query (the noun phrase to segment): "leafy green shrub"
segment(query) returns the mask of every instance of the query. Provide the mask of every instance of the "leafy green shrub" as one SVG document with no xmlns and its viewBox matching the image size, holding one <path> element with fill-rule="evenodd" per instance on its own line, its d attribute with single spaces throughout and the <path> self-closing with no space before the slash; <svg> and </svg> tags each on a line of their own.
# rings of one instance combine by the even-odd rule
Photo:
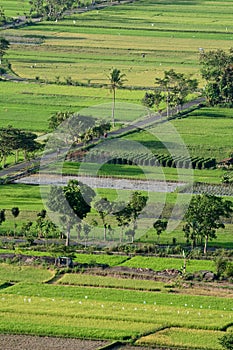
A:
<svg viewBox="0 0 233 350">
<path fill-rule="evenodd" d="M 232 262 L 228 262 L 225 269 L 225 275 L 228 279 L 229 278 L 233 277 L 233 264 Z"/>
<path fill-rule="evenodd" d="M 233 333 L 228 333 L 230 334 L 226 334 L 221 338 L 219 339 L 219 343 L 224 347 L 222 348 L 229 350 L 233 350 Z"/>
</svg>

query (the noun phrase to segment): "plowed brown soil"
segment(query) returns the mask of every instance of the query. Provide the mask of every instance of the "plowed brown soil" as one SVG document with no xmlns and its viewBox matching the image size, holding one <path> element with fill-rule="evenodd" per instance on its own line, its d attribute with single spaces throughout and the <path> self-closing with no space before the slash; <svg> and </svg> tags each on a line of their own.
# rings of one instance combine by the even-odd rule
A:
<svg viewBox="0 0 233 350">
<path fill-rule="evenodd" d="M 102 341 L 94 341 L 74 339 L 63 338 L 49 337 L 45 337 L 22 335 L 6 335 L 0 334 L 0 350 L 62 350 L 66 349 L 73 350 L 96 350 L 102 346 L 106 345 L 110 342 Z"/>
</svg>

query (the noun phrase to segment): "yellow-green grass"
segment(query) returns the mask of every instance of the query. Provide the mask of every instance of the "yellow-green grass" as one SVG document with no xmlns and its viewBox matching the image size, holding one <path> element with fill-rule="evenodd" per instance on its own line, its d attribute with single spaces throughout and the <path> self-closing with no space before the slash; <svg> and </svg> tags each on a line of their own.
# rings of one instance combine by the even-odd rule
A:
<svg viewBox="0 0 233 350">
<path fill-rule="evenodd" d="M 0 185 L 1 193 L 1 208 L 7 209 L 11 209 L 13 207 L 18 207 L 23 212 L 24 210 L 29 211 L 39 211 L 43 209 L 43 205 L 42 203 L 40 191 L 40 187 L 36 185 L 14 184 L 9 185 Z M 9 215 L 10 217 L 10 212 Z"/>
<path fill-rule="evenodd" d="M 184 265 L 184 259 L 176 258 L 168 258 L 152 257 L 148 257 L 136 256 L 120 265 L 124 266 L 138 268 L 150 268 L 156 271 L 159 271 L 167 269 L 176 269 L 181 270 Z M 215 264 L 212 260 L 187 260 L 186 273 L 192 273 L 201 270 L 209 270 L 215 272 L 216 269 Z"/>
<path fill-rule="evenodd" d="M 175 120 L 173 123 L 178 133 L 180 134 L 191 154 L 200 154 L 206 157 L 216 157 L 218 161 L 229 156 L 232 150 L 232 143 L 230 131 L 233 125 L 233 114 L 231 109 L 221 109 L 217 108 L 215 109 L 205 108 L 199 111 L 191 113 L 188 118 Z"/>
<path fill-rule="evenodd" d="M 15 1 L 17 0 L 1 0 L 1 6 L 5 13 L 6 17 L 13 17 L 24 16 L 26 12 L 28 14 L 29 14 L 30 6 L 29 1 L 25 0 Z"/>
<path fill-rule="evenodd" d="M 1 321 L 0 326 L 1 332 L 38 334 L 43 335 L 55 335 L 91 338 L 126 339 L 134 339 L 147 334 L 153 333 L 162 327 L 180 327 L 207 330 L 219 330 L 224 329 L 232 322 L 231 315 L 232 302 L 223 298 L 197 296 L 177 295 L 166 293 L 118 289 L 81 287 L 18 283 L 18 284 L 0 291 L 1 315 Z"/>
<path fill-rule="evenodd" d="M 165 244 L 166 245 L 173 246 L 174 244 L 173 240 L 176 239 L 176 244 L 182 244 L 186 245 L 186 239 L 184 235 L 183 228 L 184 222 L 182 221 L 174 231 L 170 232 L 165 232 L 160 235 L 159 240 L 155 231 L 152 227 L 152 222 L 151 226 L 145 234 L 141 228 L 140 234 L 141 233 L 138 237 L 138 241 L 141 242 Z M 233 249 L 232 234 L 233 227 L 232 224 L 225 224 L 225 228 L 217 230 L 216 235 L 217 233 L 217 238 L 208 242 L 208 247 L 216 247 L 229 249 Z M 201 251 L 202 249 L 200 246 L 199 248 Z"/>
<path fill-rule="evenodd" d="M 156 292 L 150 291 L 146 292 L 142 291 L 121 290 L 113 288 L 109 288 L 111 289 L 77 286 L 71 286 L 69 287 L 57 285 L 32 283 L 24 283 L 22 282 L 10 287 L 5 290 L 1 290 L 1 294 L 24 295 L 33 297 L 37 296 L 51 298 L 59 298 L 76 301 L 85 300 L 89 301 L 93 300 L 102 302 L 104 299 L 108 302 L 125 302 L 126 304 L 137 303 L 142 306 L 147 305 L 155 307 L 155 305 L 159 307 L 178 308 L 183 311 L 185 315 L 187 310 L 191 311 L 196 314 L 198 320 L 199 312 L 204 314 L 202 316 L 210 315 L 213 311 L 213 320 L 210 320 L 208 324 L 202 326 L 203 329 L 207 329 L 215 326 L 216 329 L 220 329 L 230 322 L 233 303 L 231 299 L 226 300 L 225 298 L 213 296 L 188 295 L 184 294 L 173 294 L 169 292 Z M 215 316 L 217 316 L 217 311 L 221 311 L 223 316 L 218 319 L 219 322 L 216 322 Z M 185 322 L 185 320 L 181 318 L 178 323 Z M 147 319 L 147 315 L 142 315 L 141 317 Z M 190 314 L 189 322 L 192 322 L 192 318 Z M 201 318 L 198 322 L 201 324 L 203 320 Z"/>
<path fill-rule="evenodd" d="M 29 291 L 29 295 L 14 296 L 6 295 L 2 295 L 1 304 L 1 318 L 0 327 L 1 333 L 17 333 L 45 335 L 53 335 L 67 337 L 98 339 L 128 339 L 133 338 L 156 329 L 156 323 L 152 320 L 135 320 L 137 317 L 130 317 L 129 310 L 125 312 L 122 309 L 124 304 L 120 302 L 115 303 L 104 300 L 99 301 L 91 300 L 93 301 L 85 300 L 83 296 L 79 299 L 62 297 L 32 296 Z M 39 287 L 37 295 L 41 295 Z M 72 291 L 73 287 L 68 287 Z"/>
<path fill-rule="evenodd" d="M 231 135 L 230 131 L 233 125 L 233 115 L 231 109 L 223 108 L 202 108 L 190 113 L 184 118 L 177 118 L 171 122 L 175 130 L 176 134 L 171 134 L 170 129 L 165 127 L 162 123 L 152 127 L 139 133 L 134 133 L 130 135 L 124 136 L 124 139 L 130 140 L 138 142 L 154 153 L 169 153 L 169 144 L 172 143 L 170 147 L 175 154 L 180 152 L 192 156 L 197 156 L 205 158 L 216 158 L 218 161 L 229 156 L 231 152 L 232 144 Z M 185 152 L 180 151 L 180 146 L 186 147 Z"/>
<path fill-rule="evenodd" d="M 49 117 L 53 114 L 59 111 L 68 111 L 77 112 L 81 110 L 87 115 L 91 115 L 103 118 L 103 111 L 105 108 L 105 115 L 109 111 L 108 118 L 111 110 L 112 93 L 107 89 L 80 87 L 57 85 L 34 84 L 26 83 L 0 82 L 2 87 L 0 101 L 0 121 L 2 126 L 12 125 L 21 129 L 44 132 L 48 131 L 49 121 Z M 136 91 L 120 90 L 117 92 L 118 102 L 126 103 L 128 107 L 132 106 L 132 110 L 130 113 L 123 113 L 116 116 L 123 121 L 129 121 L 136 117 L 133 108 L 137 108 L 137 104 L 139 104 L 144 92 Z M 85 109 L 91 106 L 95 106 L 95 109 Z M 138 108 L 142 110 L 141 105 Z M 100 109 L 101 104 L 102 112 Z"/>
<path fill-rule="evenodd" d="M 83 274 L 72 274 L 68 273 L 70 274 L 65 274 L 55 283 L 60 284 L 66 285 L 87 286 L 92 286 L 108 288 L 116 288 L 137 290 L 160 291 L 164 288 L 164 283 L 156 281 L 143 280 L 143 281 L 135 279 L 129 279 L 113 277 L 102 276 L 98 276 Z"/>
<path fill-rule="evenodd" d="M 2 280 L 6 282 L 15 282 L 13 283 L 19 282 L 34 283 L 45 282 L 51 279 L 54 275 L 54 271 L 39 267 L 21 266 L 9 265 L 1 262 L 0 267 L 0 280 Z"/>
<path fill-rule="evenodd" d="M 141 338 L 136 341 L 137 345 L 145 345 L 149 346 L 153 345 L 164 346 L 173 346 L 191 349 L 200 349 L 198 350 L 205 349 L 211 350 L 223 349 L 219 342 L 219 338 L 226 334 L 220 331 L 206 330 L 198 330 L 194 329 L 182 328 L 170 327 L 172 328 L 167 328 L 159 331 L 155 333 Z"/>
<path fill-rule="evenodd" d="M 117 164 L 103 164 L 98 171 L 97 175 L 104 176 L 108 176 L 110 177 L 140 179 L 168 181 L 177 181 L 190 182 L 190 181 L 211 183 L 216 184 L 220 184 L 222 176 L 226 172 L 222 169 L 205 169 L 203 170 L 195 169 L 192 177 L 190 170 L 183 168 L 178 170 L 174 168 L 165 167 L 156 169 L 155 167 L 149 166 L 123 165 Z M 85 165 L 75 162 L 65 162 L 62 167 L 64 175 L 96 175 L 96 165 L 91 163 L 85 164 Z M 58 163 L 50 167 L 50 169 L 46 170 L 47 172 L 56 173 L 57 169 L 61 169 L 61 165 Z"/>
<path fill-rule="evenodd" d="M 135 85 L 146 86 L 154 86 L 154 78 L 161 76 L 164 70 L 174 68 L 186 73 L 193 73 L 200 79 L 198 59 L 199 55 L 199 48 L 211 49 L 220 47 L 228 50 L 232 35 L 231 30 L 232 16 L 228 8 L 231 4 L 223 1 L 211 2 L 203 2 L 183 7 L 178 3 L 168 4 L 160 3 L 156 5 L 147 1 L 136 2 L 134 4 L 118 6 L 100 11 L 93 11 L 80 15 L 75 15 L 58 22 L 47 22 L 17 30 L 7 30 L 2 33 L 8 37 L 12 44 L 8 53 L 8 57 L 13 67 L 19 75 L 34 79 L 38 77 L 47 80 L 55 81 L 60 76 L 60 81 L 64 81 L 69 76 L 76 81 L 107 84 L 109 71 L 114 66 L 120 68 L 127 77 L 125 84 L 130 87 Z M 48 119 L 51 114 L 59 110 L 79 110 L 94 104 L 110 102 L 113 95 L 106 89 L 83 89 L 70 86 L 50 86 L 19 83 L 9 89 L 5 82 L 0 105 L 1 125 L 11 124 L 35 131 L 46 131 L 48 127 Z M 122 102 L 139 103 L 144 93 L 124 90 L 118 90 L 117 99 Z M 19 6 L 18 2 L 11 1 L 7 4 L 14 7 Z M 146 57 L 141 57 L 144 52 Z M 8 5 L 4 2 L 3 7 Z"/>
<path fill-rule="evenodd" d="M 89 264 L 91 263 L 106 264 L 110 266 L 120 265 L 122 263 L 128 259 L 128 257 L 126 256 L 121 256 L 101 254 L 102 255 L 90 254 L 75 254 L 75 256 L 74 261 L 80 263 L 85 263 Z"/>
<path fill-rule="evenodd" d="M 8 249 L 4 248 L 0 249 L 0 254 L 13 254 L 20 255 L 20 254 L 29 256 L 42 257 L 48 256 L 50 257 L 54 256 L 52 255 L 54 254 L 47 251 L 41 251 L 31 250 L 28 248 L 19 247 L 15 247 L 15 249 Z"/>
<path fill-rule="evenodd" d="M 17 73 L 27 77 L 33 77 L 38 76 L 44 79 L 54 80 L 57 75 L 63 81 L 70 75 L 74 80 L 83 82 L 106 83 L 109 70 L 113 66 L 118 66 L 127 76 L 127 85 L 153 86 L 155 76 L 161 76 L 162 72 L 171 68 L 177 69 L 186 73 L 193 73 L 196 77 L 200 78 L 198 63 L 199 47 L 207 50 L 219 47 L 226 49 L 231 45 L 232 35 L 232 15 L 230 9 L 230 2 L 222 1 L 204 1 L 186 6 L 182 6 L 178 3 L 167 4 L 162 1 L 156 4 L 146 1 L 137 1 L 132 4 L 110 7 L 103 10 L 95 10 L 80 15 L 76 14 L 57 22 L 45 22 L 24 28 L 16 33 L 24 39 L 16 38 L 9 53 L 9 57 Z M 18 45 L 17 42 L 26 42 L 27 35 L 34 36 L 43 40 L 42 45 Z M 16 36 L 15 31 L 9 30 L 5 33 L 10 36 Z M 38 63 L 36 69 L 31 69 L 30 65 Z M 43 57 L 47 57 L 45 63 Z M 145 53 L 145 58 L 141 55 Z"/>
<path fill-rule="evenodd" d="M 25 16 L 25 15 L 29 16 L 30 12 L 30 7 L 31 9 L 30 2 L 27 0 L 1 0 L 1 6 L 3 9 L 5 13 L 6 17 L 13 18 L 15 18 L 19 16 Z M 84 4 L 88 4 L 90 3 L 88 0 L 84 2 L 86 3 Z M 80 1 L 81 4 L 84 1 Z"/>
</svg>

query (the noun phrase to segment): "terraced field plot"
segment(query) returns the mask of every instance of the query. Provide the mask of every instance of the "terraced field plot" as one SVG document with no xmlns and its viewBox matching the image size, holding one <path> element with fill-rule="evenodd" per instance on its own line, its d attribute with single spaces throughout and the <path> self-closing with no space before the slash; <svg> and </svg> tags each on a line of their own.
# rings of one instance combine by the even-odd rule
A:
<svg viewBox="0 0 233 350">
<path fill-rule="evenodd" d="M 117 66 L 127 77 L 126 86 L 153 87 L 154 78 L 161 76 L 162 72 L 171 68 L 187 73 L 192 73 L 200 79 L 198 60 L 200 48 L 206 50 L 219 48 L 228 49 L 231 45 L 233 35 L 231 1 L 168 2 L 164 0 L 156 3 L 149 1 L 138 1 L 130 5 L 108 8 L 70 17 L 56 23 L 42 23 L 17 30 L 8 30 L 3 32 L 12 43 L 8 57 L 16 73 L 23 77 L 29 78 L 35 81 L 43 80 L 43 84 L 25 83 L 0 83 L 4 87 L 1 92 L 0 111 L 1 125 L 11 125 L 39 132 L 46 132 L 48 128 L 48 116 L 59 110 L 67 110 L 76 111 L 95 104 L 111 102 L 112 96 L 108 89 L 102 88 L 108 81 L 107 75 L 112 67 Z M 64 276 L 64 281 L 77 286 L 49 285 L 40 283 L 53 274 L 48 271 L 36 276 L 38 283 L 31 280 L 32 276 L 29 272 L 20 275 L 20 269 L 11 269 L 12 275 L 7 276 L 17 284 L 5 289 L 7 271 L 1 266 L 1 280 L 0 299 L 1 311 L 0 332 L 7 332 L 101 339 L 139 340 L 139 343 L 185 346 L 191 349 L 194 343 L 198 341 L 198 348 L 215 350 L 221 348 L 217 343 L 218 339 L 232 324 L 232 316 L 233 304 L 230 298 L 175 294 L 160 285 L 137 281 L 132 288 L 132 281 L 106 280 L 87 280 L 72 276 Z M 198 126 L 204 131 L 210 123 L 212 134 L 221 128 L 221 133 L 226 133 L 226 143 L 223 148 L 218 139 L 205 134 L 200 136 L 204 141 L 204 153 L 210 153 L 220 157 L 228 152 L 231 146 L 228 131 L 231 127 L 231 115 L 224 122 L 191 118 L 174 122 L 192 151 L 201 152 L 196 146 L 200 141 Z M 1 191 L 3 204 L 10 208 L 17 205 L 39 211 L 41 203 L 37 190 L 21 188 L 18 195 L 13 191 L 4 196 Z M 117 90 L 117 99 L 121 102 L 140 103 L 144 91 L 129 90 Z M 124 263 L 139 268 L 143 263 L 145 268 L 158 266 L 150 260 L 134 258 Z M 229 225 L 227 232 L 220 235 L 220 243 L 229 246 L 232 241 L 232 231 Z M 3 7 L 11 4 L 7 10 L 9 15 L 13 15 L 19 2 L 13 1 L 4 1 Z M 97 84 L 97 88 L 58 85 L 61 82 L 67 84 L 72 83 L 76 84 Z M 172 236 L 161 236 L 161 243 L 171 244 Z M 176 260 L 177 265 L 173 262 L 167 265 L 160 261 L 159 266 L 180 266 L 184 262 Z M 212 268 L 211 262 L 207 261 L 198 268 Z M 219 182 L 218 174 L 211 172 L 213 182 Z M 145 237 L 154 242 L 156 238 L 154 232 Z M 46 82 L 56 82 L 56 85 L 45 85 Z M 169 201 L 174 201 L 175 194 L 171 194 Z M 174 176 L 173 169 L 169 169 L 170 177 Z M 207 172 L 202 172 L 203 178 L 208 178 Z M 106 257 L 101 257 L 98 261 L 108 261 Z M 188 268 L 193 271 L 194 267 L 189 263 Z M 179 241 L 184 240 L 180 232 Z M 124 117 L 117 121 L 126 121 Z M 140 338 L 148 334 L 149 338 Z M 24 196 L 21 191 L 27 190 Z M 189 134 L 189 126 L 193 133 Z M 103 285 L 98 289 L 98 283 Z"/>
<path fill-rule="evenodd" d="M 75 84 L 97 84 L 97 86 L 106 86 L 109 81 L 108 76 L 111 68 L 116 67 L 126 74 L 127 80 L 125 84 L 130 90 L 125 89 L 117 91 L 117 100 L 120 102 L 140 104 L 145 91 L 131 90 L 134 86 L 154 87 L 154 78 L 160 76 L 166 70 L 173 68 L 184 73 L 193 73 L 200 81 L 199 52 L 199 47 L 206 50 L 220 48 L 229 49 L 233 35 L 231 3 L 224 1 L 211 2 L 203 1 L 181 3 L 162 1 L 155 3 L 151 1 L 136 1 L 133 3 L 108 7 L 102 10 L 94 10 L 81 14 L 74 14 L 56 22 L 43 22 L 15 30 L 11 29 L 4 30 L 3 34 L 10 40 L 11 44 L 7 57 L 18 75 L 30 79 L 40 79 L 45 82 L 68 83 L 70 79 Z M 48 119 L 50 115 L 60 110 L 78 111 L 87 107 L 104 103 L 111 103 L 112 95 L 108 89 L 99 88 L 38 84 L 12 83 L 4 83 L 0 101 L 0 120 L 3 126 L 10 124 L 34 131 L 43 132 L 48 130 Z M 18 2 L 14 1 L 3 2 L 3 8 L 17 12 Z M 118 118 L 119 121 L 132 120 L 127 113 Z M 20 6 L 20 10 L 28 5 L 23 1 Z"/>
<path fill-rule="evenodd" d="M 201 156 L 206 158 L 213 157 L 218 161 L 228 157 L 231 151 L 232 145 L 232 139 L 230 131 L 233 125 L 233 114 L 231 109 L 221 108 L 206 108 L 208 107 L 191 112 L 183 118 L 178 118 L 172 121 L 171 122 L 190 155 L 190 156 Z M 168 149 L 167 145 L 171 144 L 170 148 L 174 148 L 177 153 L 183 153 L 178 149 L 183 143 L 179 143 L 179 139 L 172 134 L 162 124 L 158 124 L 144 131 L 125 136 L 125 139 L 138 142 L 155 153 L 160 153 L 164 154 L 168 153 Z"/>
<path fill-rule="evenodd" d="M 111 107 L 112 95 L 108 88 L 102 89 L 87 87 L 80 87 L 56 85 L 35 84 L 22 82 L 17 83 L 11 82 L 1 82 L 2 89 L 2 93 L 0 97 L 0 121 L 2 126 L 12 125 L 16 127 L 37 132 L 44 132 L 48 131 L 49 121 L 49 117 L 53 114 L 59 111 L 70 111 L 75 112 L 82 110 L 85 115 L 92 115 L 100 118 L 102 113 L 107 120 L 111 114 Z M 142 114 L 143 110 L 141 105 L 137 106 L 143 96 L 143 92 L 137 91 L 119 90 L 117 93 L 119 105 L 126 108 L 127 112 L 119 114 L 116 109 L 116 116 L 119 121 L 130 121 Z M 97 106 L 91 109 L 90 106 Z"/>
<path fill-rule="evenodd" d="M 10 30 L 5 33 L 14 37 L 13 44 L 9 57 L 14 69 L 19 75 L 29 78 L 34 78 L 38 76 L 43 79 L 55 81 L 56 76 L 62 81 L 71 76 L 74 81 L 98 83 L 102 84 L 107 83 L 107 75 L 111 67 L 118 66 L 127 76 L 129 86 L 154 86 L 154 77 L 160 75 L 162 71 L 172 68 L 199 76 L 198 65 L 199 48 L 209 49 L 218 48 L 229 48 L 233 33 L 231 8 L 231 3 L 225 1 L 209 2 L 205 1 L 189 2 L 178 2 L 168 3 L 164 1 L 157 3 L 150 1 L 135 1 L 134 3 L 110 7 L 100 10 L 94 10 L 81 14 L 76 14 L 54 23 L 42 23 L 22 29 L 16 33 Z M 39 44 L 27 45 L 27 37 L 33 37 L 43 41 Z"/>
<path fill-rule="evenodd" d="M 225 328 L 231 323 L 233 305 L 230 299 L 226 302 L 225 298 L 188 295 L 177 295 L 167 292 L 147 292 L 147 285 L 142 285 L 143 291 L 135 290 L 118 290 L 113 287 L 107 278 L 105 288 L 80 287 L 35 284 L 22 282 L 0 291 L 1 316 L 0 329 L 3 333 L 11 332 L 19 334 L 27 333 L 31 334 L 94 338 L 128 340 L 135 340 L 144 335 L 156 332 L 153 344 L 165 344 L 164 339 L 160 337 L 160 329 L 164 328 L 168 334 L 178 331 L 174 327 L 179 327 L 180 336 L 186 332 L 193 334 L 200 332 L 205 332 L 205 341 L 200 341 L 200 349 L 204 349 L 208 340 L 208 349 L 216 349 L 213 344 L 217 336 L 221 336 Z M 183 345 L 190 346 L 190 339 L 183 337 Z M 171 338 L 170 344 L 176 344 L 175 339 Z M 152 340 L 146 340 L 149 344 L 154 339 L 150 336 Z M 144 338 L 138 341 L 145 342 Z"/>
</svg>

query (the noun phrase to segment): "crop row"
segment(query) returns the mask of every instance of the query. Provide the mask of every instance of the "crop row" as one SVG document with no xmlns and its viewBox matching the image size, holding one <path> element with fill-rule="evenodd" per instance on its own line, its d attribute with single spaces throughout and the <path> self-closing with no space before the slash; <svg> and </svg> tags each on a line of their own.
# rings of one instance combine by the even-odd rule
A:
<svg viewBox="0 0 233 350">
<path fill-rule="evenodd" d="M 233 196 L 233 188 L 232 184 L 208 184 L 197 182 L 192 186 L 192 190 L 191 188 L 189 185 L 184 186 L 180 191 L 180 192 L 185 193 L 190 193 L 190 190 L 195 194 L 207 193 L 212 195 L 221 196 Z"/>
<path fill-rule="evenodd" d="M 54 274 L 51 270 L 44 269 L 40 268 L 25 266 L 18 266 L 5 264 L 1 264 L 0 275 L 0 281 L 9 282 L 17 282 L 21 281 L 28 282 L 35 282 L 33 283 L 39 282 L 43 282 L 48 280 L 52 278 Z"/>
<path fill-rule="evenodd" d="M 110 303 L 124 303 L 130 311 L 133 304 L 138 304 L 140 308 L 146 305 L 150 307 L 153 306 L 164 308 L 179 308 L 184 311 L 187 309 L 192 310 L 195 312 L 202 312 L 206 313 L 211 312 L 216 316 L 220 310 L 227 318 L 231 315 L 233 308 L 233 300 L 228 298 L 227 303 L 224 298 L 213 296 L 208 296 L 177 294 L 162 292 L 157 293 L 152 291 L 147 292 L 135 290 L 121 290 L 113 288 L 102 288 L 75 286 L 67 288 L 67 286 L 46 284 L 32 283 L 19 283 L 15 285 L 0 291 L 0 297 L 4 294 L 17 296 L 18 295 L 27 296 L 32 298 L 36 297 L 45 298 L 50 298 L 56 300 L 60 303 L 62 300 L 71 301 L 76 305 L 81 301 L 80 305 L 87 304 L 90 308 L 92 302 L 101 303 L 105 302 Z M 215 324 L 214 320 L 210 320 L 208 324 Z M 219 327 L 221 327 L 221 323 L 219 318 Z M 129 313 L 128 317 L 134 318 Z M 143 319 L 144 315 L 140 315 L 141 319 Z M 149 319 L 145 316 L 147 320 Z"/>
<path fill-rule="evenodd" d="M 219 331 L 183 328 L 172 327 L 170 328 L 162 329 L 157 332 L 147 336 L 141 338 L 137 341 L 137 345 L 145 345 L 147 346 L 151 344 L 156 344 L 162 346 L 167 345 L 165 346 L 169 346 L 184 347 L 190 349 L 204 349 L 208 350 L 212 349 L 216 350 L 219 349 L 221 350 L 222 348 L 218 341 L 224 334 L 223 332 Z"/>
<path fill-rule="evenodd" d="M 132 165 L 147 166 L 158 166 L 178 168 L 208 169 L 216 166 L 216 160 L 213 158 L 205 158 L 196 156 L 196 157 L 187 158 L 187 156 L 179 155 L 173 156 L 169 154 L 163 154 L 141 153 L 131 152 L 127 153 L 115 151 L 116 152 L 97 151 L 93 151 L 86 157 L 86 161 L 100 163 Z"/>
<path fill-rule="evenodd" d="M 78 274 L 68 273 L 70 274 L 65 274 L 56 282 L 59 284 L 66 285 L 87 286 L 91 286 L 113 288 L 131 289 L 136 290 L 140 290 L 161 291 L 162 288 L 164 288 L 164 284 L 160 282 L 147 280 L 143 280 L 143 284 L 141 280 L 133 279 L 118 278 L 114 277 L 98 276 L 86 274 Z"/>
<path fill-rule="evenodd" d="M 181 269 L 184 263 L 182 258 L 149 257 L 147 256 L 135 256 L 131 258 L 127 256 L 123 256 L 104 254 L 81 254 L 76 253 L 73 259 L 75 263 L 84 264 L 90 264 L 92 265 L 99 264 L 111 266 L 125 266 L 131 268 L 138 268 L 151 269 L 155 271 L 160 271 L 168 269 Z M 40 282 L 50 279 L 53 275 L 52 271 L 26 266 L 22 267 L 11 265 L 1 264 L 0 275 L 0 279 L 9 281 Z M 201 270 L 207 270 L 215 272 L 216 268 L 213 260 L 203 260 L 191 259 L 186 261 L 186 269 L 187 273 L 197 272 Z M 20 254 L 38 257 L 46 256 L 50 256 L 53 254 L 46 252 L 47 253 L 42 252 L 24 251 L 0 250 L 1 253 L 14 254 Z"/>
<path fill-rule="evenodd" d="M 154 332 L 165 327 L 184 327 L 198 329 L 220 330 L 224 329 L 232 322 L 231 315 L 232 302 L 223 298 L 173 294 L 169 293 L 145 292 L 144 291 L 97 288 L 33 284 L 18 283 L 17 285 L 0 290 L 0 307 L 1 311 L 0 332 L 6 332 L 27 333 L 45 335 L 61 335 L 77 337 L 109 339 L 130 339 Z"/>
</svg>

